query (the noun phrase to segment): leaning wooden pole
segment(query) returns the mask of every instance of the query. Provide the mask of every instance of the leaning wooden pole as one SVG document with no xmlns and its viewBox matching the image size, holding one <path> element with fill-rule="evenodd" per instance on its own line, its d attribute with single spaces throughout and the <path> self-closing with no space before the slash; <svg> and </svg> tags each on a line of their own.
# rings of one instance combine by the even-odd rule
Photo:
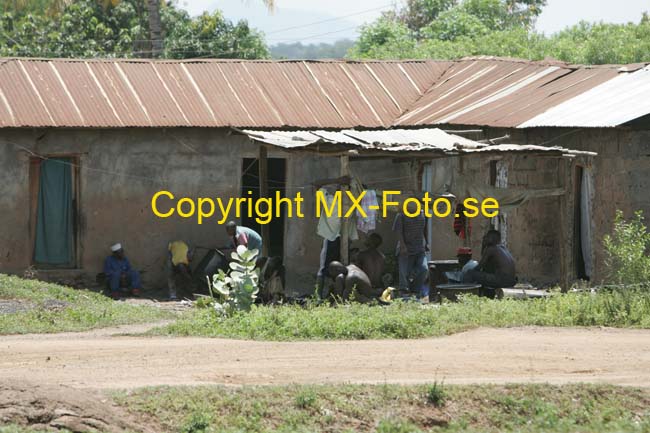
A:
<svg viewBox="0 0 650 433">
<path fill-rule="evenodd" d="M 258 168 L 259 180 L 259 197 L 262 198 L 268 197 L 268 173 L 267 154 L 267 150 L 265 146 L 260 146 L 259 149 Z M 267 257 L 269 254 L 270 232 L 269 224 L 261 224 L 261 234 L 263 241 L 261 255 Z"/>
<path fill-rule="evenodd" d="M 340 240 L 341 238 L 340 249 L 341 262 L 345 265 L 349 264 L 349 219 L 344 217 L 347 212 L 348 206 L 347 192 L 349 189 L 349 185 L 342 185 L 341 190 L 342 194 L 341 199 L 341 211 L 342 219 L 341 217 Z M 350 176 L 349 165 L 349 156 L 345 155 L 340 157 L 340 176 Z"/>
</svg>

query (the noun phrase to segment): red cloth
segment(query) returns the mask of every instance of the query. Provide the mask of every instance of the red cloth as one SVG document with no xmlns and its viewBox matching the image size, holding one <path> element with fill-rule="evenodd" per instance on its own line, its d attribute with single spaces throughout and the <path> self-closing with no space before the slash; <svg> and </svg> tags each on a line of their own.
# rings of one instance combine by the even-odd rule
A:
<svg viewBox="0 0 650 433">
<path fill-rule="evenodd" d="M 466 209 L 462 203 L 457 203 L 454 221 L 453 225 L 454 231 L 461 239 L 465 239 L 471 235 L 471 220 L 468 219 L 463 212 Z"/>
</svg>

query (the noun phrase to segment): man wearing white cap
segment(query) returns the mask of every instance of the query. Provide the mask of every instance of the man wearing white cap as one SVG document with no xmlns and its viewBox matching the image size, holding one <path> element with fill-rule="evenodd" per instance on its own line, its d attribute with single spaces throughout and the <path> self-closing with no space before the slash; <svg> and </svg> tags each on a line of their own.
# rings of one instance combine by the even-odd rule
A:
<svg viewBox="0 0 650 433">
<path fill-rule="evenodd" d="M 141 285 L 139 273 L 131 267 L 130 263 L 126 257 L 123 249 L 121 243 L 117 243 L 111 246 L 112 254 L 106 258 L 104 265 L 104 272 L 109 282 L 112 297 L 117 300 L 122 296 L 130 294 L 137 296 L 141 291 Z"/>
</svg>

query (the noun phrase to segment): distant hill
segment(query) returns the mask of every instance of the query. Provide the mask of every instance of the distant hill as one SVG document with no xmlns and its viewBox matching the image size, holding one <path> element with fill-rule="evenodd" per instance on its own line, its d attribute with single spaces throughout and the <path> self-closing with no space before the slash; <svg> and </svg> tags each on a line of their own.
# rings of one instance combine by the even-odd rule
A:
<svg viewBox="0 0 650 433">
<path fill-rule="evenodd" d="M 335 59 L 344 57 L 349 49 L 356 43 L 350 39 L 343 39 L 332 43 L 324 43 L 302 44 L 301 42 L 287 43 L 281 43 L 270 46 L 271 55 L 275 59 Z"/>
</svg>

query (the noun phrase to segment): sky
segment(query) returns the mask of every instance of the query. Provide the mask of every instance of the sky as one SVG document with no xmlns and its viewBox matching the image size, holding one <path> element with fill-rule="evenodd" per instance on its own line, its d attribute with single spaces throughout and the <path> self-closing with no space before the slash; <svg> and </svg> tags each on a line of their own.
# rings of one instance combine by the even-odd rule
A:
<svg viewBox="0 0 650 433">
<path fill-rule="evenodd" d="M 195 15 L 207 10 L 221 9 L 226 17 L 232 20 L 247 19 L 251 25 L 263 31 L 269 44 L 300 42 L 307 43 L 333 42 L 345 38 L 355 38 L 358 34 L 358 27 L 377 18 L 383 10 L 387 10 L 404 0 L 276 0 L 276 11 L 270 15 L 260 0 L 179 0 L 180 5 Z M 622 23 L 631 21 L 638 22 L 643 11 L 650 11 L 650 0 L 549 0 L 537 22 L 537 30 L 550 34 L 583 20 Z"/>
</svg>

